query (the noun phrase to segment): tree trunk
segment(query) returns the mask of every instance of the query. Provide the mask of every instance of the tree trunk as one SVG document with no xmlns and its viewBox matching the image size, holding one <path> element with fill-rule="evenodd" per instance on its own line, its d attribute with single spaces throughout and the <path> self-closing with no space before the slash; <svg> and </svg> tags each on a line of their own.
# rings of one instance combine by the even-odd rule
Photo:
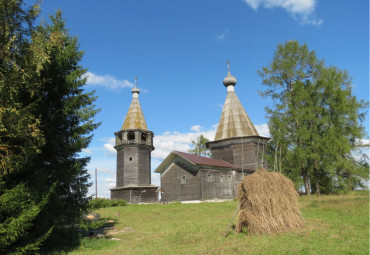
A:
<svg viewBox="0 0 370 255">
<path fill-rule="evenodd" d="M 319 182 L 316 178 L 316 184 L 315 182 L 316 188 L 316 195 L 319 196 L 320 196 L 320 187 Z"/>
<path fill-rule="evenodd" d="M 320 186 L 319 182 L 320 178 L 319 177 L 319 171 L 317 167 L 317 163 L 316 158 L 313 162 L 314 172 L 315 181 L 316 193 L 317 196 L 320 196 Z"/>
<path fill-rule="evenodd" d="M 309 182 L 308 174 L 305 168 L 304 170 L 303 177 L 305 189 L 305 192 L 307 196 L 310 196 L 311 194 Z"/>
</svg>

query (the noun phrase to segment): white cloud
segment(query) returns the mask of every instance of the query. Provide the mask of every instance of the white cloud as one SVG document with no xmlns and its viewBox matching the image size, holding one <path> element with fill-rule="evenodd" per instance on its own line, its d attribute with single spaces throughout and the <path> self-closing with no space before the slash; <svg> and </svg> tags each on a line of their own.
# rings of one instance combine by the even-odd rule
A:
<svg viewBox="0 0 370 255">
<path fill-rule="evenodd" d="M 103 179 L 105 180 L 104 181 L 107 183 L 109 183 L 109 185 L 113 185 L 111 184 L 115 185 L 116 179 L 115 178 L 107 177 Z"/>
<path fill-rule="evenodd" d="M 217 35 L 216 39 L 217 41 L 221 41 L 225 39 L 225 37 L 228 33 L 228 32 L 227 28 L 224 32 L 218 35 Z"/>
<path fill-rule="evenodd" d="M 91 72 L 87 72 L 86 74 L 87 80 L 87 85 L 94 86 L 98 86 L 106 88 L 110 90 L 114 90 L 115 91 L 120 90 L 120 89 L 129 87 L 129 88 L 134 86 L 135 85 L 127 80 L 120 80 L 115 78 L 115 77 L 108 75 L 98 75 Z"/>
<path fill-rule="evenodd" d="M 191 130 L 196 132 L 200 132 L 200 131 L 202 127 L 199 125 L 195 125 L 190 128 Z"/>
<path fill-rule="evenodd" d="M 370 146 L 370 140 L 368 139 L 361 139 L 359 143 L 360 145 L 365 146 Z"/>
<path fill-rule="evenodd" d="M 91 154 L 92 152 L 93 151 L 89 148 L 85 148 L 81 150 L 83 151 L 81 152 L 84 152 L 86 154 Z"/>
<path fill-rule="evenodd" d="M 217 127 L 217 125 L 213 125 L 211 129 L 207 130 L 203 130 L 203 129 L 200 125 L 196 125 L 191 127 L 192 132 L 182 133 L 175 131 L 171 132 L 167 131 L 161 135 L 156 135 L 154 138 L 154 143 L 155 149 L 152 153 L 152 157 L 158 159 L 164 159 L 172 150 L 176 150 L 186 152 L 191 148 L 192 144 L 191 140 L 195 140 L 201 135 L 212 141 L 214 139 Z"/>
<path fill-rule="evenodd" d="M 156 173 L 152 173 L 151 176 L 151 183 L 155 185 L 160 186 L 160 174 Z"/>
<path fill-rule="evenodd" d="M 116 156 L 116 151 L 114 147 L 114 142 L 112 143 L 108 143 L 104 144 L 104 148 L 106 153 L 106 155 L 110 156 L 114 157 L 112 156 Z"/>
<path fill-rule="evenodd" d="M 99 140 L 106 143 L 103 144 L 103 148 L 97 148 L 94 150 L 100 151 L 98 150 L 103 150 L 105 155 L 106 156 L 111 157 L 115 157 L 116 155 L 116 149 L 114 148 L 115 142 L 115 137 L 106 137 L 99 139 Z"/>
<path fill-rule="evenodd" d="M 314 15 L 315 8 L 317 4 L 315 0 L 244 0 L 250 7 L 256 11 L 260 5 L 265 8 L 269 9 L 279 7 L 287 11 L 294 19 L 299 20 L 303 24 L 321 25 L 323 21 L 322 19 L 316 19 Z"/>
<path fill-rule="evenodd" d="M 255 125 L 255 127 L 257 130 L 260 136 L 269 137 L 271 137 L 269 129 L 268 124 L 261 124 L 259 125 Z"/>
</svg>

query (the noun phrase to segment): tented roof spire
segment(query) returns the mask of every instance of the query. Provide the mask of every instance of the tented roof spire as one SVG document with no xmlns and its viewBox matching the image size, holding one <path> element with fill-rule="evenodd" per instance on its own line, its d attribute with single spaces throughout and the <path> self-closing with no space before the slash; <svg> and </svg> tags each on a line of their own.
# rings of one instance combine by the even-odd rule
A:
<svg viewBox="0 0 370 255">
<path fill-rule="evenodd" d="M 221 140 L 230 138 L 250 136 L 259 136 L 257 131 L 239 100 L 234 90 L 234 87 L 237 81 L 235 77 L 230 74 L 230 61 L 227 62 L 228 68 L 228 75 L 224 78 L 223 83 L 227 88 L 227 95 L 216 134 L 214 141 Z"/>
<path fill-rule="evenodd" d="M 137 77 L 135 77 L 135 86 L 131 91 L 133 95 L 132 101 L 125 119 L 122 127 L 121 130 L 131 129 L 135 129 L 148 130 L 147 127 L 145 119 L 140 105 L 139 98 L 140 89 L 137 88 Z"/>
</svg>

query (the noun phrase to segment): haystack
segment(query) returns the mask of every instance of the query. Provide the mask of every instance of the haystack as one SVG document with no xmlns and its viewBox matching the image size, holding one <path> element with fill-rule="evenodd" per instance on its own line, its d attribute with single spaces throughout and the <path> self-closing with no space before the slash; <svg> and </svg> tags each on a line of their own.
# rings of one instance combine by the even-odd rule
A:
<svg viewBox="0 0 370 255">
<path fill-rule="evenodd" d="M 300 228 L 304 225 L 304 221 L 299 211 L 298 204 L 298 199 L 299 195 L 295 189 L 293 182 L 281 174 L 276 172 L 268 172 L 261 168 L 254 173 L 245 177 L 239 186 L 238 194 L 239 206 L 239 210 L 236 232 L 243 232 L 245 227 L 248 233 L 255 233 L 260 234 L 265 233 L 269 234 L 283 232 L 292 229 Z"/>
</svg>

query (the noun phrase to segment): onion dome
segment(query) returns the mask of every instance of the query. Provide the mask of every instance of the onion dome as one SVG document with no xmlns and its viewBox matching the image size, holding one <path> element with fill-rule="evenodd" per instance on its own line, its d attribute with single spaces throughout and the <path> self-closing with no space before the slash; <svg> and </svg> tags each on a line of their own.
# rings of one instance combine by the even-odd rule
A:
<svg viewBox="0 0 370 255">
<path fill-rule="evenodd" d="M 138 98 L 138 94 L 140 93 L 140 89 L 137 88 L 137 77 L 135 77 L 135 86 L 131 91 L 133 95 L 133 98 Z"/>
<path fill-rule="evenodd" d="M 225 87 L 231 86 L 235 86 L 235 85 L 237 82 L 236 78 L 230 74 L 230 66 L 229 68 L 230 61 L 227 62 L 228 69 L 228 73 L 226 77 L 224 78 L 223 83 Z"/>
<path fill-rule="evenodd" d="M 140 89 L 139 89 L 136 87 L 135 87 L 130 91 L 134 94 L 135 93 L 139 94 L 140 93 Z"/>
</svg>

